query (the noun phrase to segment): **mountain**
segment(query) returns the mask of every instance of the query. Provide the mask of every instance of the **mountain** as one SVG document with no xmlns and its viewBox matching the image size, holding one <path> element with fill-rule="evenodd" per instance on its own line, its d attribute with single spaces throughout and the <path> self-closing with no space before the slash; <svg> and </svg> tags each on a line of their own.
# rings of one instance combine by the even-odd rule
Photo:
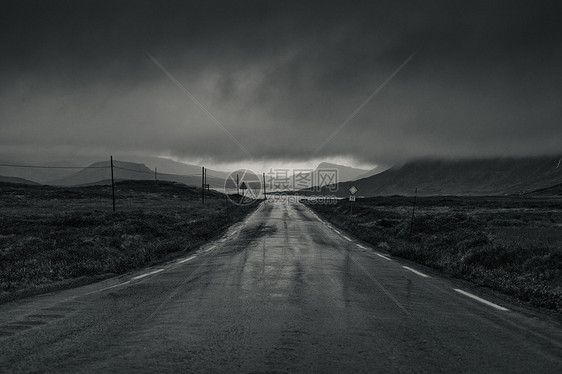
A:
<svg viewBox="0 0 562 374">
<path fill-rule="evenodd" d="M 316 174 L 320 171 L 330 171 L 334 170 L 337 171 L 337 178 L 338 182 L 342 182 L 354 180 L 359 176 L 368 172 L 368 170 L 360 169 L 347 166 L 340 165 L 326 162 L 321 162 L 318 166 L 315 171 Z"/>
<path fill-rule="evenodd" d="M 462 160 L 421 160 L 409 162 L 400 167 L 395 167 L 373 176 L 351 182 L 338 183 L 336 192 L 332 192 L 326 187 L 326 193 L 332 193 L 338 196 L 349 196 L 348 189 L 353 185 L 358 189 L 357 196 L 407 195 L 413 195 L 417 187 L 418 195 L 489 195 L 520 194 L 553 186 L 562 182 L 562 168 L 559 157 L 536 157 L 534 158 L 517 158 Z"/>
<path fill-rule="evenodd" d="M 526 195 L 535 196 L 562 196 L 562 183 L 556 185 L 536 190 L 526 193 Z"/>
<path fill-rule="evenodd" d="M 201 171 L 188 175 L 165 174 L 160 172 L 156 173 L 144 164 L 114 160 L 114 181 L 131 180 L 154 180 L 155 176 L 159 180 L 172 181 L 194 186 L 201 186 Z M 106 185 L 111 183 L 111 174 L 110 161 L 101 161 L 92 164 L 85 168 L 66 177 L 50 180 L 48 184 L 53 185 L 68 186 L 101 184 Z M 210 176 L 208 172 L 207 181 L 211 188 L 224 188 L 224 179 Z"/>
<path fill-rule="evenodd" d="M 376 167 L 366 172 L 359 175 L 355 178 L 352 180 L 355 180 L 367 178 L 380 173 L 390 168 L 390 166 L 382 165 L 377 165 Z"/>
<path fill-rule="evenodd" d="M 30 164 L 23 162 L 0 161 L 0 175 L 19 178 L 37 182 L 41 184 L 46 184 L 52 180 L 66 177 L 74 173 L 79 169 L 71 169 L 78 166 L 68 161 L 47 162 Z M 18 165 L 16 166 L 7 166 L 9 165 Z"/>
<path fill-rule="evenodd" d="M 66 186 L 90 184 L 103 181 L 101 184 L 106 184 L 111 181 L 111 174 L 110 161 L 101 161 L 92 164 L 86 168 L 65 177 L 52 180 L 47 184 Z M 139 180 L 154 179 L 154 172 L 142 164 L 131 163 L 129 162 L 114 161 L 114 180 Z"/>
<path fill-rule="evenodd" d="M 266 173 L 266 185 L 268 190 L 273 191 L 284 191 L 293 189 L 298 190 L 308 189 L 313 186 L 321 186 L 338 182 L 354 180 L 358 176 L 369 171 L 326 162 L 321 162 L 314 171 L 310 169 L 306 170 L 273 169 L 273 173 Z"/>
<path fill-rule="evenodd" d="M 0 161 L 0 174 L 9 177 L 20 178 L 37 182 L 41 184 L 64 185 L 97 184 L 98 182 L 104 184 L 110 183 L 111 177 L 109 168 L 110 164 L 109 160 L 93 163 L 88 167 L 82 168 L 74 163 L 65 161 L 49 162 L 35 162 L 31 164 L 26 162 L 13 160 L 9 157 Z M 121 163 L 127 170 L 114 169 L 114 177 L 119 180 L 130 179 L 136 180 L 143 179 L 154 179 L 154 168 L 158 171 L 157 175 L 158 179 L 178 182 L 190 185 L 201 186 L 201 166 L 187 164 L 164 158 L 133 155 L 134 156 L 117 155 L 114 159 L 114 165 L 117 166 Z M 230 173 L 207 169 L 207 182 L 211 188 L 223 188 L 225 180 Z"/>
<path fill-rule="evenodd" d="M 0 174 L 0 183 L 11 183 L 24 184 L 35 185 L 39 185 L 39 183 L 25 179 L 16 177 L 12 177 L 2 176 Z"/>
<path fill-rule="evenodd" d="M 144 164 L 149 168 L 153 170 L 156 168 L 159 174 L 168 174 L 188 176 L 201 176 L 201 166 L 193 165 L 175 161 L 166 158 L 146 156 L 131 155 L 123 155 L 115 158 Z M 226 179 L 230 173 L 222 171 L 218 171 L 207 169 L 207 179 L 212 178 Z"/>
</svg>

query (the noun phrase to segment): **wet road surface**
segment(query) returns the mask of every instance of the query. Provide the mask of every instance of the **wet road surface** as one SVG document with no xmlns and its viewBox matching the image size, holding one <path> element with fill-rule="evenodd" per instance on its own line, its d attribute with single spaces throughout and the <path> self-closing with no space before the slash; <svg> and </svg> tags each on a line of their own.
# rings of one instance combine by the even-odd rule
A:
<svg viewBox="0 0 562 374">
<path fill-rule="evenodd" d="M 43 295 L 0 305 L 0 372 L 229 372 L 269 373 L 280 372 L 413 372 L 417 373 L 484 372 L 562 372 L 562 330 L 559 321 L 515 305 L 506 298 L 498 299 L 458 281 L 447 279 L 426 268 L 380 253 L 324 222 L 300 203 L 265 203 L 243 223 L 233 226 L 224 237 L 176 261 L 83 287 Z"/>
</svg>

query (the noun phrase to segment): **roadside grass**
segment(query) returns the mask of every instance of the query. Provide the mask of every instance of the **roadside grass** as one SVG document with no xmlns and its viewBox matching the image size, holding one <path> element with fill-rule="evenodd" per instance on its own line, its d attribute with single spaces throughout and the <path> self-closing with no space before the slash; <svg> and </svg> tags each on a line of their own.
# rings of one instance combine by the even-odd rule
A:
<svg viewBox="0 0 562 374">
<path fill-rule="evenodd" d="M 442 271 L 448 274 L 516 297 L 533 305 L 562 311 L 562 198 L 498 197 L 430 197 L 418 198 L 415 218 L 410 232 L 413 198 L 393 196 L 362 199 L 354 203 L 342 200 L 334 205 L 308 204 L 320 215 L 333 224 L 352 233 L 357 237 L 393 255 L 405 258 Z"/>
<path fill-rule="evenodd" d="M 8 184 L 0 184 L 0 300 L 10 298 L 15 294 L 79 278 L 122 273 L 149 265 L 194 249 L 218 235 L 230 225 L 243 219 L 257 204 L 241 206 L 228 203 L 228 215 L 225 196 L 212 191 L 205 201 L 205 206 L 201 202 L 201 190 L 173 182 L 139 181 L 126 181 L 116 184 L 116 213 L 112 212 L 110 187 L 100 186 L 65 188 Z"/>
</svg>

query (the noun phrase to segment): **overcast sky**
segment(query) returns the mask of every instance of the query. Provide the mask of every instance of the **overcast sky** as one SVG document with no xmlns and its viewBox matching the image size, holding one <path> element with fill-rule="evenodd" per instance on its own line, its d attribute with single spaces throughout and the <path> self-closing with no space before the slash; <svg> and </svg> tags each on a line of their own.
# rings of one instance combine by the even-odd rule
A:
<svg viewBox="0 0 562 374">
<path fill-rule="evenodd" d="M 216 165 L 287 161 L 295 164 L 321 160 L 345 160 L 356 165 L 388 164 L 421 157 L 474 157 L 561 154 L 562 137 L 562 29 L 560 1 L 368 1 L 364 2 L 210 1 L 17 1 L 3 1 L 0 16 L 0 155 L 40 154 L 54 159 L 117 153 L 142 153 Z M 356 111 L 356 115 L 328 143 L 326 139 Z M 379 88 L 376 94 L 358 113 L 356 109 Z M 417 51 L 402 69 L 396 70 Z"/>
</svg>

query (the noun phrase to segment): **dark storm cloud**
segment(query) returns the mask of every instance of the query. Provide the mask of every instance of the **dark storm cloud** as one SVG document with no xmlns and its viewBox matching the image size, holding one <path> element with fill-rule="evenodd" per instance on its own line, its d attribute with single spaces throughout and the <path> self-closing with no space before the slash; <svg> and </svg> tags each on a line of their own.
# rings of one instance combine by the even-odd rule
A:
<svg viewBox="0 0 562 374">
<path fill-rule="evenodd" d="M 145 52 L 154 56 L 258 159 L 306 159 L 413 51 L 420 50 L 413 60 L 318 154 L 322 156 L 345 155 L 367 162 L 392 161 L 419 156 L 472 156 L 559 153 L 562 134 L 560 101 L 562 97 L 560 6 L 555 2 L 484 2 L 462 1 L 416 2 L 300 2 L 79 1 L 4 1 L 0 18 L 2 57 L 0 64 L 0 146 L 15 151 L 25 149 L 79 151 L 86 152 L 139 151 L 183 157 L 206 157 L 221 161 L 243 159 L 246 155 L 185 95 L 150 61 Z"/>
</svg>

